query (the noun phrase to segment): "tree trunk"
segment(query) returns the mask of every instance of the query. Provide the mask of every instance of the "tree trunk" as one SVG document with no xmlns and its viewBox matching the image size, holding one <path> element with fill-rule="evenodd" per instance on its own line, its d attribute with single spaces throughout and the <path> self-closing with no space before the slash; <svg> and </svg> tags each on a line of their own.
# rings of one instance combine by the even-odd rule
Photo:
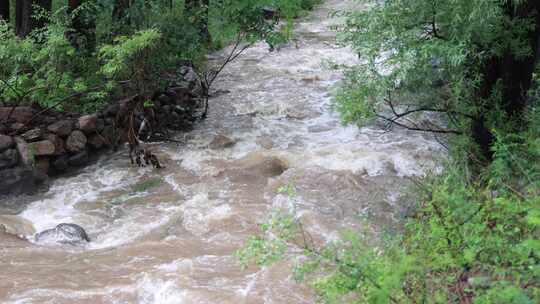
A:
<svg viewBox="0 0 540 304">
<path fill-rule="evenodd" d="M 31 29 L 31 21 L 32 7 L 31 9 L 32 1 L 30 0 L 16 0 L 16 33 L 19 37 L 24 38 L 30 33 Z"/>
<path fill-rule="evenodd" d="M 540 0 L 528 0 L 515 7 L 513 0 L 507 0 L 504 7 L 506 16 L 512 21 L 525 20 L 532 20 L 536 24 L 524 35 L 525 41 L 531 50 L 531 55 L 524 57 L 519 57 L 511 50 L 507 50 L 501 57 L 493 57 L 486 61 L 483 70 L 483 82 L 477 94 L 478 100 L 480 104 L 493 98 L 493 94 L 499 84 L 501 85 L 500 98 L 500 104 L 508 122 L 515 123 L 518 127 L 522 125 L 522 115 L 526 108 L 528 99 L 528 91 L 531 87 L 534 70 L 540 57 Z M 485 113 L 479 113 L 477 120 L 473 122 L 472 130 L 473 138 L 480 148 L 482 153 L 486 160 L 491 161 L 493 156 L 492 146 L 494 141 L 494 137 L 487 123 Z M 495 103 L 490 102 L 484 112 L 495 110 Z M 517 26 L 511 22 L 509 26 Z"/>
<path fill-rule="evenodd" d="M 68 5 L 69 11 L 71 12 L 78 8 L 81 4 L 81 0 L 69 0 Z"/>
<path fill-rule="evenodd" d="M 35 29 L 41 28 L 46 25 L 46 20 L 34 18 L 35 11 L 32 6 L 35 5 L 39 6 L 45 10 L 50 13 L 52 5 L 52 0 L 17 0 L 16 5 L 16 34 L 22 38 L 26 37 L 29 33 Z"/>
<path fill-rule="evenodd" d="M 2 19 L 6 21 L 7 22 L 9 22 L 10 16 L 10 1 L 8 0 L 4 0 L 0 1 L 0 19 Z"/>
</svg>

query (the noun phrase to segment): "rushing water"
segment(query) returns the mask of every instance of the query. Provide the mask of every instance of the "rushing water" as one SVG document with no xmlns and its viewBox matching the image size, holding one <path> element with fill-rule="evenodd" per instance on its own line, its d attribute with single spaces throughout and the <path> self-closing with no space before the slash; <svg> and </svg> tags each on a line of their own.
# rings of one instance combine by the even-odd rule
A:
<svg viewBox="0 0 540 304">
<path fill-rule="evenodd" d="M 364 233 L 377 233 L 392 226 L 406 211 L 407 199 L 400 195 L 407 184 L 407 177 L 422 175 L 434 166 L 433 155 L 439 148 L 435 142 L 421 134 L 398 130 L 386 132 L 375 127 L 360 129 L 353 126 L 344 127 L 330 108 L 331 91 L 342 75 L 323 63 L 355 64 L 357 57 L 351 50 L 336 46 L 335 35 L 329 27 L 339 21 L 327 16 L 333 10 L 350 6 L 352 1 L 329 0 L 296 25 L 297 41 L 271 53 L 264 44 L 257 44 L 225 70 L 217 82 L 218 89 L 231 91 L 211 99 L 209 117 L 192 132 L 178 137 L 186 144 L 160 144 L 155 150 L 167 168 L 159 171 L 131 166 L 125 151 L 105 158 L 77 175 L 56 180 L 49 191 L 37 198 L 17 216 L 0 216 L 8 233 L 0 233 L 0 302 L 8 303 L 314 303 L 314 298 L 309 289 L 291 279 L 290 263 L 285 261 L 270 267 L 242 269 L 233 254 L 248 237 L 258 232 L 258 226 L 266 220 L 274 209 L 294 206 L 307 231 L 321 241 L 336 240 L 343 229 L 355 229 Z M 53 227 L 62 222 L 77 223 L 86 229 L 92 241 L 84 248 L 43 246 L 12 236 L 17 233 L 30 239 L 35 232 Z M 217 134 L 225 135 L 238 141 L 231 148 L 211 149 L 207 146 Z M 293 201 L 276 191 L 281 185 L 294 185 L 297 195 Z"/>
</svg>

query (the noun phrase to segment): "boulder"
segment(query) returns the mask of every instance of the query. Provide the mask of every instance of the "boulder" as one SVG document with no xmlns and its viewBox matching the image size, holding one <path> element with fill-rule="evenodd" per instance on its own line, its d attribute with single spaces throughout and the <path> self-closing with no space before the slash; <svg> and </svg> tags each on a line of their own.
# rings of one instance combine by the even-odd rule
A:
<svg viewBox="0 0 540 304">
<path fill-rule="evenodd" d="M 47 156 L 54 155 L 56 150 L 55 146 L 51 141 L 47 140 L 43 140 L 37 142 L 29 143 L 28 145 L 30 153 L 34 156 Z"/>
<path fill-rule="evenodd" d="M 25 127 L 25 125 L 26 124 L 17 122 L 10 125 L 11 130 L 18 132 L 22 131 Z"/>
<path fill-rule="evenodd" d="M 210 149 L 219 149 L 231 147 L 235 145 L 236 141 L 224 135 L 220 134 L 216 135 L 209 145 Z"/>
<path fill-rule="evenodd" d="M 5 151 L 5 150 L 13 147 L 14 145 L 14 141 L 12 137 L 6 135 L 0 134 L 0 152 Z"/>
<path fill-rule="evenodd" d="M 58 172 L 62 172 L 66 171 L 69 167 L 68 160 L 69 162 L 69 157 L 64 155 L 56 159 L 52 162 L 52 167 Z"/>
<path fill-rule="evenodd" d="M 31 221 L 26 220 L 21 217 L 14 215 L 0 215 L 0 232 L 2 229 L 7 233 L 15 236 L 22 237 L 29 235 L 34 235 L 36 232 Z"/>
<path fill-rule="evenodd" d="M 157 102 L 158 102 L 163 105 L 168 104 L 173 102 L 173 99 L 170 97 L 164 94 L 162 94 L 157 98 Z M 155 101 L 154 103 L 156 105 L 157 105 Z"/>
<path fill-rule="evenodd" d="M 76 224 L 68 223 L 61 223 L 54 228 L 45 230 L 39 233 L 35 237 L 35 241 L 42 244 L 57 244 L 78 245 L 90 242 L 90 240 L 85 230 L 80 226 Z"/>
<path fill-rule="evenodd" d="M 68 164 L 72 166 L 83 166 L 87 164 L 89 160 L 89 158 L 88 154 L 86 150 L 83 151 L 78 153 L 70 157 L 69 156 Z"/>
<path fill-rule="evenodd" d="M 55 150 L 54 155 L 61 155 L 66 153 L 65 145 L 63 140 L 57 135 L 52 133 L 46 135 L 46 139 L 53 143 L 54 147 L 55 145 Z"/>
<path fill-rule="evenodd" d="M 42 129 L 38 128 L 35 128 L 35 129 L 30 130 L 22 134 L 21 137 L 27 142 L 34 142 L 39 140 L 43 138 L 44 133 Z"/>
<path fill-rule="evenodd" d="M 88 143 L 91 147 L 95 149 L 99 149 L 103 147 L 105 144 L 104 138 L 100 135 L 96 134 L 92 135 L 88 138 Z"/>
<path fill-rule="evenodd" d="M 6 121 L 9 116 L 9 121 L 13 121 L 19 123 L 27 123 L 34 116 L 35 112 L 31 107 L 26 107 L 22 106 L 20 107 L 0 107 L 0 121 Z"/>
<path fill-rule="evenodd" d="M 35 174 L 33 170 L 26 168 L 17 167 L 10 169 L 0 170 L 0 195 L 10 195 L 31 194 L 35 193 L 37 190 L 40 182 L 40 178 Z"/>
<path fill-rule="evenodd" d="M 59 136 L 63 137 L 67 136 L 72 133 L 73 127 L 73 122 L 69 120 L 61 120 L 47 127 L 47 130 L 58 135 Z"/>
<path fill-rule="evenodd" d="M 48 174 L 50 167 L 50 162 L 49 158 L 45 157 L 41 157 L 41 158 L 36 159 L 35 163 L 34 168 L 44 174 Z"/>
<path fill-rule="evenodd" d="M 85 116 L 81 116 L 78 120 L 78 129 L 79 129 L 85 133 L 88 134 L 95 132 L 97 128 L 97 119 L 98 121 L 97 115 L 83 115 Z"/>
<path fill-rule="evenodd" d="M 29 166 L 33 166 L 34 162 L 34 155 L 31 151 L 28 145 L 22 138 L 16 136 L 15 140 L 16 144 L 16 148 L 18 152 L 20 159 L 24 165 Z"/>
<path fill-rule="evenodd" d="M 102 132 L 105 126 L 105 120 L 101 118 L 98 118 L 96 124 L 96 131 L 98 132 Z"/>
<path fill-rule="evenodd" d="M 182 80 L 177 82 L 176 85 L 177 87 L 182 88 L 188 90 L 192 90 L 197 86 L 199 77 L 198 78 L 197 74 L 193 68 L 189 66 L 184 66 L 179 69 L 179 73 L 181 76 Z"/>
<path fill-rule="evenodd" d="M 87 139 L 83 132 L 79 131 L 80 130 L 75 130 L 70 134 L 66 141 L 66 147 L 68 151 L 73 152 L 79 152 L 85 149 L 86 143 L 87 143 Z"/>
<path fill-rule="evenodd" d="M 11 168 L 18 164 L 19 160 L 19 158 L 18 153 L 16 149 L 8 149 L 0 154 L 0 170 Z"/>
<path fill-rule="evenodd" d="M 256 143 L 266 149 L 272 149 L 274 145 L 274 142 L 268 137 L 263 137 L 259 139 L 257 139 Z"/>
</svg>

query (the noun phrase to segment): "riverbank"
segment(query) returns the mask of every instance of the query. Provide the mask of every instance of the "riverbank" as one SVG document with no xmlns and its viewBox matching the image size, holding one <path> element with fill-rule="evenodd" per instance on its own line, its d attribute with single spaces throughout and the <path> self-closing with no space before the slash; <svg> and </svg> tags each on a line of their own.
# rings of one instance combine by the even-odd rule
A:
<svg viewBox="0 0 540 304">
<path fill-rule="evenodd" d="M 101 111 L 91 114 L 82 115 L 74 113 L 59 112 L 49 108 L 43 108 L 38 105 L 26 106 L 0 107 L 0 197 L 10 195 L 26 195 L 35 194 L 41 188 L 46 190 L 49 178 L 77 170 L 93 162 L 106 151 L 121 149 L 129 142 L 128 135 L 130 127 L 137 132 L 137 137 L 145 135 L 149 138 L 167 140 L 169 132 L 189 131 L 198 117 L 196 113 L 201 102 L 197 92 L 199 83 L 198 76 L 192 68 L 186 66 L 179 69 L 179 77 L 176 85 L 159 92 L 155 92 L 144 108 L 130 109 L 134 97 L 112 102 Z M 132 124 L 126 125 L 122 119 L 132 114 L 134 118 Z M 148 130 L 140 129 L 144 121 Z"/>
</svg>

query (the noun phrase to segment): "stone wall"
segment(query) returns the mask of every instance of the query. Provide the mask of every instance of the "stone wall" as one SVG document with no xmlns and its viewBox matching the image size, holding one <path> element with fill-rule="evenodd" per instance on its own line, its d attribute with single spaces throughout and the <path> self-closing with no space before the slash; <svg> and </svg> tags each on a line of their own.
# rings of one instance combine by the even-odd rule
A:
<svg viewBox="0 0 540 304">
<path fill-rule="evenodd" d="M 113 148 L 121 148 L 126 140 L 123 130 L 118 124 L 120 116 L 125 115 L 126 100 L 111 103 L 102 111 L 93 114 L 83 115 L 50 111 L 43 112 L 42 108 L 25 106 L 13 107 L 0 107 L 0 196 L 7 195 L 32 194 L 51 176 L 55 176 L 86 165 L 104 151 Z M 184 80 L 163 92 L 155 93 L 152 99 L 152 105 L 142 111 L 136 113 L 133 126 L 136 131 L 144 118 L 151 121 L 153 132 L 164 133 L 168 130 L 189 130 L 196 119 L 195 113 L 200 102 L 196 96 L 197 82 L 193 70 L 184 67 Z"/>
</svg>

